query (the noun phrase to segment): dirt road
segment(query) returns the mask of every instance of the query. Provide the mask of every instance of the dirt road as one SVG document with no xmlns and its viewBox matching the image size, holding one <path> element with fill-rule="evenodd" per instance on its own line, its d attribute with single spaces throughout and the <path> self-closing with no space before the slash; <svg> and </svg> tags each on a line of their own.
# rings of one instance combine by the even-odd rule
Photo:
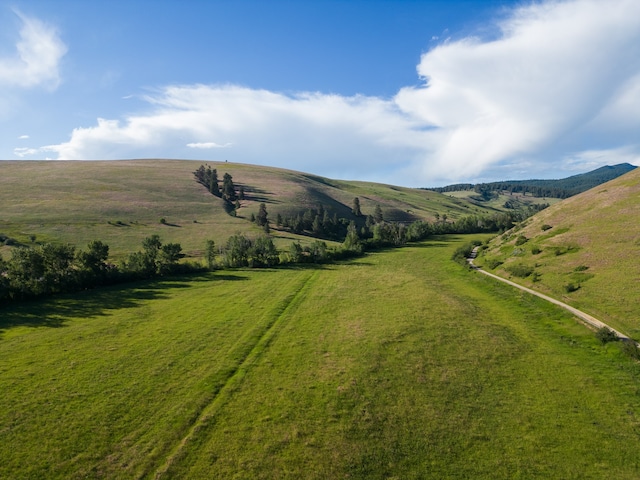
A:
<svg viewBox="0 0 640 480">
<path fill-rule="evenodd" d="M 477 255 L 478 247 L 475 247 L 467 260 L 470 266 L 475 270 L 483 274 L 532 294 L 559 306 L 567 310 L 577 317 L 586 324 L 598 329 L 604 327 L 609 328 L 622 340 L 630 341 L 629 337 L 590 315 L 565 303 L 506 279 L 485 271 L 478 267 L 473 263 Z"/>
</svg>

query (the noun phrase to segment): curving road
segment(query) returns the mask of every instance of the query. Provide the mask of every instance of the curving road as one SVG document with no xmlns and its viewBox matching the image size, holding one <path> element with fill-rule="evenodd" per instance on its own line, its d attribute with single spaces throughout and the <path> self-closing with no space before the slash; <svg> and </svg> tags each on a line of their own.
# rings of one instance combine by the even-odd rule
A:
<svg viewBox="0 0 640 480">
<path fill-rule="evenodd" d="M 477 255 L 478 247 L 474 247 L 471 254 L 467 259 L 467 261 L 474 270 L 527 292 L 559 306 L 570 312 L 585 323 L 596 328 L 600 328 L 605 327 L 613 331 L 621 340 L 629 341 L 632 339 L 592 316 L 565 303 L 536 291 L 528 288 L 506 279 L 485 271 L 478 267 L 473 262 Z"/>
</svg>

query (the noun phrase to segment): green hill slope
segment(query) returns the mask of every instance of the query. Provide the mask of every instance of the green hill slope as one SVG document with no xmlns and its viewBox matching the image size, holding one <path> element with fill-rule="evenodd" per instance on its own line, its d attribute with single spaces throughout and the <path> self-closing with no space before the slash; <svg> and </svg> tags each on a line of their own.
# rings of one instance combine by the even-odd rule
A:
<svg viewBox="0 0 640 480">
<path fill-rule="evenodd" d="M 616 179 L 554 205 L 527 220 L 519 230 L 515 229 L 494 240 L 478 261 L 487 268 L 502 262 L 496 269 L 498 274 L 506 276 L 585 310 L 636 339 L 640 337 L 640 307 L 637 301 L 640 294 L 640 168 Z"/>
<path fill-rule="evenodd" d="M 246 195 L 235 218 L 226 213 L 222 200 L 208 193 L 205 187 L 196 182 L 193 173 L 203 162 L 197 161 L 163 160 L 77 162 L 0 161 L 0 234 L 28 244 L 32 235 L 39 241 L 70 243 L 82 248 L 91 240 L 101 240 L 110 245 L 112 253 L 116 256 L 138 249 L 142 239 L 158 233 L 165 242 L 180 242 L 187 255 L 198 257 L 207 239 L 213 239 L 219 245 L 236 231 L 256 235 L 261 231 L 247 220 L 256 213 L 261 202 L 265 202 L 272 224 L 277 215 L 294 215 L 321 206 L 340 217 L 354 219 L 351 213 L 354 197 L 359 197 L 363 215 L 373 214 L 376 206 L 380 205 L 386 220 L 395 221 L 433 220 L 437 214 L 445 214 L 452 220 L 468 214 L 491 211 L 434 192 L 372 183 L 339 181 L 288 170 L 250 165 L 210 162 L 211 167 L 217 169 L 220 179 L 225 172 L 231 174 L 237 187 L 243 186 Z M 298 237 L 292 234 L 275 231 L 276 241 L 283 245 Z M 167 224 L 159 223 L 163 217 Z"/>
</svg>

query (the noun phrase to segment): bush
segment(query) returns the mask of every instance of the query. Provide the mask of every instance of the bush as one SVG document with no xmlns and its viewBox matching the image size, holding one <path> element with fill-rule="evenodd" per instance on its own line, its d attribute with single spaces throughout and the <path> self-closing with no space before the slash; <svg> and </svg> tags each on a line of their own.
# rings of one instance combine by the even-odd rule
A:
<svg viewBox="0 0 640 480">
<path fill-rule="evenodd" d="M 452 256 L 452 260 L 456 261 L 458 263 L 463 264 L 467 264 L 467 258 L 469 258 L 474 247 L 473 243 L 467 243 L 457 248 Z"/>
<path fill-rule="evenodd" d="M 528 241 L 528 239 L 527 237 L 523 235 L 519 235 L 516 240 L 515 245 L 518 246 L 522 245 Z"/>
<path fill-rule="evenodd" d="M 583 265 L 581 265 L 574 268 L 574 272 L 580 272 L 585 271 L 590 267 Z"/>
<path fill-rule="evenodd" d="M 577 291 L 580 287 L 580 285 L 578 284 L 570 283 L 563 286 L 566 293 L 571 293 Z"/>
<path fill-rule="evenodd" d="M 503 262 L 497 259 L 493 258 L 485 260 L 485 264 L 487 267 L 488 268 L 493 270 L 494 269 L 503 264 Z"/>
<path fill-rule="evenodd" d="M 640 360 L 640 349 L 634 340 L 625 340 L 621 342 L 621 350 L 626 354 L 632 358 L 636 360 Z"/>
<path fill-rule="evenodd" d="M 536 255 L 542 252 L 542 249 L 538 246 L 532 246 L 531 249 L 531 253 L 534 255 Z"/>
<path fill-rule="evenodd" d="M 553 228 L 553 227 L 547 224 L 545 224 L 541 226 L 541 230 L 544 231 L 546 231 L 552 228 Z"/>
<path fill-rule="evenodd" d="M 596 338 L 604 345 L 610 342 L 614 342 L 618 340 L 618 337 L 615 332 L 607 327 L 606 326 L 599 328 L 596 332 Z"/>
<path fill-rule="evenodd" d="M 511 265 L 506 268 L 507 271 L 513 275 L 520 278 L 525 278 L 531 275 L 534 271 L 533 267 L 521 264 L 517 264 L 515 265 Z"/>
<path fill-rule="evenodd" d="M 160 224 L 161 224 L 165 225 L 167 222 L 165 218 L 163 217 L 161 218 L 160 219 Z"/>
</svg>

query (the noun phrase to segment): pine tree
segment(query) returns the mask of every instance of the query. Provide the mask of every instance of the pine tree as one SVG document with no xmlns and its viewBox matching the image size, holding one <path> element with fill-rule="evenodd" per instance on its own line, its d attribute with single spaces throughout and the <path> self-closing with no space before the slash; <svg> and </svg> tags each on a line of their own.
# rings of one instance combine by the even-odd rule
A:
<svg viewBox="0 0 640 480">
<path fill-rule="evenodd" d="M 258 226 L 264 226 L 268 224 L 268 214 L 267 212 L 265 203 L 260 203 L 259 208 L 259 210 L 255 221 Z"/>
<path fill-rule="evenodd" d="M 360 202 L 358 197 L 355 197 L 353 201 L 353 206 L 352 211 L 353 215 L 359 217 L 362 215 L 360 206 Z"/>
</svg>

